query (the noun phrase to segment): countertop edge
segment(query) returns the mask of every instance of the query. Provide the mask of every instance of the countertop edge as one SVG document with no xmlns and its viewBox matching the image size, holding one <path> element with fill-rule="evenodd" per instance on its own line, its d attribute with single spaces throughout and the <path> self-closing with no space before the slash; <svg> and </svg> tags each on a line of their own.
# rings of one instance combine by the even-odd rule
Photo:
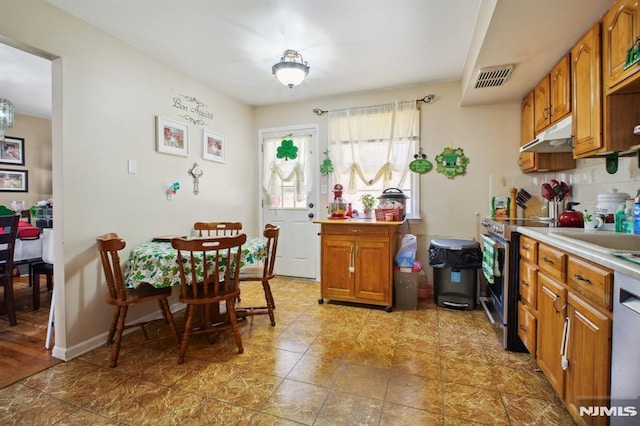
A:
<svg viewBox="0 0 640 426">
<path fill-rule="evenodd" d="M 399 226 L 405 223 L 405 221 L 378 221 L 374 219 L 361 219 L 355 218 L 357 219 L 338 219 L 340 220 L 322 219 L 316 220 L 312 223 L 318 224 L 345 225 L 365 225 L 372 226 L 370 225 L 381 226 Z"/>
<path fill-rule="evenodd" d="M 548 236 L 554 232 L 566 231 L 566 228 L 540 228 L 534 227 L 518 226 L 516 230 L 519 233 L 573 254 L 613 270 L 615 272 L 619 272 L 640 280 L 640 265 L 625 260 L 612 255 L 589 249 L 580 245 L 570 243 L 570 242 Z"/>
</svg>

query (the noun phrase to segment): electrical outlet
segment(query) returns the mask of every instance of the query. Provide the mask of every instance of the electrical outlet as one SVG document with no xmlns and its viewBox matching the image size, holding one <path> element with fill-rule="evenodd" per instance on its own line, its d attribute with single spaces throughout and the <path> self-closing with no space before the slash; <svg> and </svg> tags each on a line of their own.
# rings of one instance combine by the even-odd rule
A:
<svg viewBox="0 0 640 426">
<path fill-rule="evenodd" d="M 327 186 L 328 185 L 325 184 L 321 185 L 321 189 L 320 193 L 323 194 L 327 194 L 328 188 L 327 190 Z"/>
</svg>

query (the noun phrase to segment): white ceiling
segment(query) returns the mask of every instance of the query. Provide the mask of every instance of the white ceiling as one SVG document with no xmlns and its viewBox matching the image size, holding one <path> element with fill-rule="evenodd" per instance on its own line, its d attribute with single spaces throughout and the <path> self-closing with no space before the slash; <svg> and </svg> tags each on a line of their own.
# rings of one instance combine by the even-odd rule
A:
<svg viewBox="0 0 640 426">
<path fill-rule="evenodd" d="M 613 0 L 253 0 L 46 0 L 149 54 L 250 105 L 265 105 L 313 99 L 324 96 L 429 83 L 462 80 L 461 105 L 518 101 L 531 89 L 611 5 Z M 10 53 L 15 50 L 0 44 L 0 95 L 13 101 L 18 112 L 49 117 L 51 101 L 48 61 L 30 55 Z M 286 49 L 298 50 L 311 67 L 308 77 L 300 86 L 290 89 L 278 83 L 270 70 Z M 515 69 L 502 87 L 473 89 L 478 69 L 513 63 Z"/>
</svg>

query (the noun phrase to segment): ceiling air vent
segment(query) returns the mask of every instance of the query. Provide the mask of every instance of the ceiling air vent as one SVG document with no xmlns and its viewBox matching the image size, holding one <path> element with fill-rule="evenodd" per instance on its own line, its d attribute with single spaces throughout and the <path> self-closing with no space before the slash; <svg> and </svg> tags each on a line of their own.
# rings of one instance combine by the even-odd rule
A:
<svg viewBox="0 0 640 426">
<path fill-rule="evenodd" d="M 480 69 L 478 72 L 477 79 L 473 88 L 499 87 L 503 85 L 511 73 L 514 65 L 506 65 L 500 66 Z"/>
</svg>

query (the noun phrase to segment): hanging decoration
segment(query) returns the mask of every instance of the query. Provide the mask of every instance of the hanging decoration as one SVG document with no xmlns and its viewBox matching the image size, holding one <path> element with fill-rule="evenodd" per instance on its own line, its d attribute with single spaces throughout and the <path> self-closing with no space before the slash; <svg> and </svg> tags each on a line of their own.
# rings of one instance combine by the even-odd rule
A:
<svg viewBox="0 0 640 426">
<path fill-rule="evenodd" d="M 466 167 L 470 160 L 465 156 L 462 148 L 446 147 L 442 153 L 435 157 L 437 164 L 436 171 L 446 176 L 447 178 L 452 179 L 456 176 L 466 174 Z"/>
<path fill-rule="evenodd" d="M 423 152 L 422 148 L 420 146 L 418 154 L 414 155 L 414 160 L 409 164 L 409 168 L 413 173 L 423 174 L 429 172 L 433 167 L 432 163 L 426 159 L 428 157 Z"/>
<path fill-rule="evenodd" d="M 280 146 L 277 148 L 276 157 L 279 159 L 285 158 L 285 161 L 297 158 L 298 147 L 294 146 L 293 140 L 289 139 L 283 139 Z M 293 135 L 289 135 L 286 137 L 290 137 Z"/>
<path fill-rule="evenodd" d="M 320 167 L 320 173 L 324 176 L 326 176 L 334 172 L 334 167 L 332 162 L 329 156 L 329 150 L 327 149 L 323 151 L 325 158 L 322 163 Z"/>
<path fill-rule="evenodd" d="M 202 170 L 197 163 L 198 162 L 194 162 L 192 167 L 188 170 L 188 174 L 193 178 L 193 194 L 198 196 L 199 192 L 199 180 L 202 175 L 203 175 L 203 171 Z"/>
</svg>

